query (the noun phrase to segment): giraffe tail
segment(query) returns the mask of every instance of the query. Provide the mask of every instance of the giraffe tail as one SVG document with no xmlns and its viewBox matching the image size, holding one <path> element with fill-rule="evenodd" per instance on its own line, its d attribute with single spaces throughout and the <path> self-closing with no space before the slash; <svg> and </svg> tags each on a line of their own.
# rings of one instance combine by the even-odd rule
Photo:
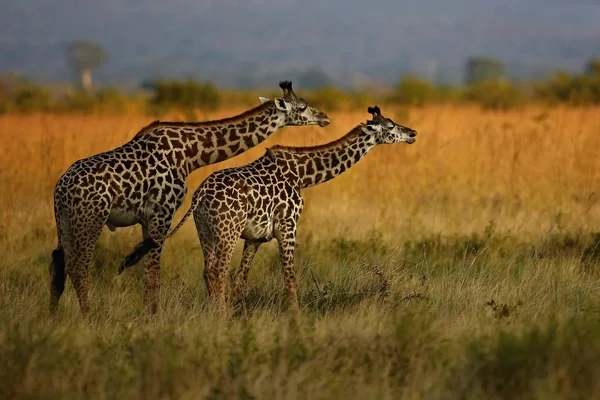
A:
<svg viewBox="0 0 600 400">
<path fill-rule="evenodd" d="M 51 278 L 51 288 L 57 292 L 61 294 L 64 290 L 66 277 L 65 272 L 65 255 L 64 250 L 60 245 L 56 249 L 52 251 L 52 260 L 49 269 L 50 274 Z"/>
<path fill-rule="evenodd" d="M 184 215 L 179 223 L 171 231 L 166 234 L 165 240 L 172 236 L 180 229 L 193 213 L 198 206 L 202 198 L 201 191 L 199 190 L 194 193 L 192 199 L 191 204 L 189 208 Z"/>
<path fill-rule="evenodd" d="M 138 244 L 130 254 L 126 256 L 122 263 L 120 264 L 117 275 L 121 274 L 124 270 L 136 264 L 151 250 L 159 246 L 151 237 L 145 238 L 145 240 Z"/>
</svg>

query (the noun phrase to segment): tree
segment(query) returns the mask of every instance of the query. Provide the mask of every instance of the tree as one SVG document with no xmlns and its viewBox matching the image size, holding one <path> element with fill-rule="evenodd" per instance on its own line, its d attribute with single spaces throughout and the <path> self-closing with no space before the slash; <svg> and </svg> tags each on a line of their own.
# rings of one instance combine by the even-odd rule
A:
<svg viewBox="0 0 600 400">
<path fill-rule="evenodd" d="M 432 101 L 435 96 L 435 88 L 432 83 L 425 79 L 419 77 L 415 75 L 410 74 L 402 77 L 392 98 L 394 100 L 402 104 L 409 104 L 419 106 Z"/>
<path fill-rule="evenodd" d="M 470 85 L 477 82 L 498 80 L 504 78 L 506 74 L 504 63 L 502 61 L 486 57 L 470 57 L 465 64 L 465 83 Z"/>
<path fill-rule="evenodd" d="M 587 63 L 586 69 L 586 73 L 589 75 L 600 76 L 600 58 L 596 58 L 591 60 Z"/>
<path fill-rule="evenodd" d="M 190 110 L 196 108 L 201 108 L 207 110 L 213 110 L 218 107 L 220 99 L 217 88 L 211 82 L 198 82 L 192 79 L 185 80 L 187 81 L 167 80 L 162 80 L 151 82 L 147 81 L 143 84 L 154 91 L 151 103 L 162 108 L 176 107 L 181 109 Z"/>
<path fill-rule="evenodd" d="M 76 40 L 68 43 L 66 47 L 66 53 L 67 61 L 71 68 L 79 75 L 81 87 L 84 91 L 90 91 L 92 86 L 92 80 L 91 71 L 105 64 L 108 60 L 108 55 L 101 45 L 93 42 L 82 40 Z"/>
</svg>

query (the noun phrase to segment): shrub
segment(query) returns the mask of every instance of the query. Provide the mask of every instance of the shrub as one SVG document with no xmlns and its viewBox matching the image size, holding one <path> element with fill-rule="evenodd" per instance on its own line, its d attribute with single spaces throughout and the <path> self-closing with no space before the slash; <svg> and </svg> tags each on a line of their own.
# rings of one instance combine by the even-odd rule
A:
<svg viewBox="0 0 600 400">
<path fill-rule="evenodd" d="M 208 82 L 200 83 L 191 79 L 186 81 L 164 80 L 154 82 L 151 86 L 154 94 L 150 101 L 152 105 L 162 108 L 170 108 L 174 107 L 184 110 L 188 110 L 196 108 L 201 108 L 207 110 L 213 110 L 218 107 L 220 100 L 219 93 L 212 83 Z"/>
<path fill-rule="evenodd" d="M 536 97 L 550 103 L 567 102 L 576 105 L 600 104 L 600 74 L 589 73 L 585 75 L 573 76 L 563 71 L 558 71 L 549 80 L 540 84 L 536 88 L 535 93 Z"/>
<path fill-rule="evenodd" d="M 477 103 L 486 109 L 503 110 L 517 107 L 522 105 L 523 101 L 522 95 L 518 89 L 510 83 L 506 81 L 491 81 L 486 81 L 478 82 L 467 87 L 463 98 L 467 101 Z"/>
<path fill-rule="evenodd" d="M 407 75 L 402 77 L 395 92 L 391 96 L 390 100 L 398 103 L 419 106 L 432 102 L 436 99 L 436 88 L 432 83 L 422 78 L 412 75 Z"/>
</svg>

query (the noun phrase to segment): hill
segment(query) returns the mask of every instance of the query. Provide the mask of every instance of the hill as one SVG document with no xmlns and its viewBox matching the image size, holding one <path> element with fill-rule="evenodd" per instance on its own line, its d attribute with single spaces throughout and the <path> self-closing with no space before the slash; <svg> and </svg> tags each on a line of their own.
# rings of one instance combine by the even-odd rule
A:
<svg viewBox="0 0 600 400">
<path fill-rule="evenodd" d="M 335 82 L 348 86 L 365 82 L 394 83 L 400 73 L 414 71 L 438 81 L 456 81 L 462 79 L 462 66 L 466 57 L 481 54 L 497 57 L 506 62 L 513 77 L 524 78 L 544 74 L 553 69 L 579 70 L 587 59 L 597 54 L 600 44 L 600 6 L 582 5 L 484 0 L 373 1 L 341 0 L 316 1 L 312 0 L 172 0 L 167 3 L 159 0 L 106 1 L 58 0 L 51 2 L 22 1 L 5 3 L 0 18 L 0 71 L 15 71 L 43 81 L 67 80 L 70 73 L 64 61 L 64 43 L 73 39 L 88 39 L 101 43 L 111 55 L 111 61 L 96 75 L 101 81 L 111 83 L 135 83 L 150 77 L 193 77 L 212 80 L 219 85 L 243 87 L 269 84 L 282 77 L 299 78 L 304 72 L 323 73 Z"/>
</svg>

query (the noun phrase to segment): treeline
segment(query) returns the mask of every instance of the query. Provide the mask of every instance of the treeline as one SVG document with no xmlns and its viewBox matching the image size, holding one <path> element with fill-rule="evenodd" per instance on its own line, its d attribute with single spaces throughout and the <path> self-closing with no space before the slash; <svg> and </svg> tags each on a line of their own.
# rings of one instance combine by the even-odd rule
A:
<svg viewBox="0 0 600 400">
<path fill-rule="evenodd" d="M 572 74 L 562 71 L 558 71 L 546 79 L 535 81 L 512 81 L 508 79 L 502 62 L 487 58 L 472 58 L 465 63 L 465 82 L 460 85 L 438 85 L 418 75 L 404 75 L 396 86 L 381 94 L 375 95 L 368 90 L 349 92 L 329 85 L 309 91 L 299 88 L 305 98 L 316 106 L 331 110 L 363 107 L 373 102 L 417 106 L 432 104 L 477 104 L 488 109 L 509 109 L 532 103 L 549 104 L 593 105 L 600 104 L 600 59 L 591 60 L 581 74 Z M 273 97 L 279 95 L 279 91 L 271 88 L 265 91 L 236 91 L 220 90 L 209 82 L 198 82 L 194 80 L 161 80 L 144 82 L 134 94 L 127 94 L 115 88 L 106 88 L 94 91 L 86 90 L 65 91 L 61 94 L 13 75 L 2 75 L 0 79 L 0 113 L 59 112 L 104 112 L 111 113 L 132 112 L 159 115 L 175 110 L 192 113 L 196 110 L 212 111 L 222 106 L 248 106 L 257 105 L 257 95 Z"/>
</svg>

